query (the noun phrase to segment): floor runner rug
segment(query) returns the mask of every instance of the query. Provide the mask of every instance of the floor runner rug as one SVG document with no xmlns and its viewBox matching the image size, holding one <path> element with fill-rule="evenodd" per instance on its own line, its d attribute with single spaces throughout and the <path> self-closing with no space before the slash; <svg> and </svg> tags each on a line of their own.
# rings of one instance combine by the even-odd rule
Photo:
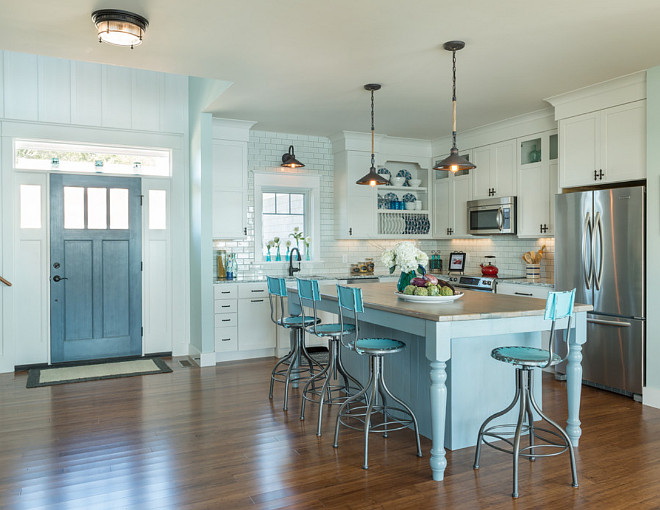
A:
<svg viewBox="0 0 660 510">
<path fill-rule="evenodd" d="M 50 368 L 41 368 L 30 369 L 26 387 L 30 388 L 76 382 L 146 375 L 172 372 L 171 368 L 160 358 L 150 358 L 126 361 L 110 362 Z"/>
</svg>

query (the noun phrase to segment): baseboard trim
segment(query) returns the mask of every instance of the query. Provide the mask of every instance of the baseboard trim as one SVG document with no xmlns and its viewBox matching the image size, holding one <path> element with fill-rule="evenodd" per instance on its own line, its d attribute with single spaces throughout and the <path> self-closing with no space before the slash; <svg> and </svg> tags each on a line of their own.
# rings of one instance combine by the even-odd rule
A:
<svg viewBox="0 0 660 510">
<path fill-rule="evenodd" d="M 660 389 L 645 387 L 643 388 L 642 401 L 643 405 L 645 405 L 656 408 L 660 409 Z"/>
<path fill-rule="evenodd" d="M 216 362 L 220 362 L 233 361 L 258 358 L 275 357 L 275 348 L 270 348 L 268 349 L 262 349 L 247 351 L 242 351 L 220 352 L 215 353 L 216 358 Z"/>
</svg>

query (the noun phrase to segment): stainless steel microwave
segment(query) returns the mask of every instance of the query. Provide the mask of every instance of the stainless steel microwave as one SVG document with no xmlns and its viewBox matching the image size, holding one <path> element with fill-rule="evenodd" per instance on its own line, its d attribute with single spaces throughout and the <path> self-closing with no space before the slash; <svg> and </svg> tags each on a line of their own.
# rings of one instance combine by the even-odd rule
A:
<svg viewBox="0 0 660 510">
<path fill-rule="evenodd" d="M 510 196 L 497 198 L 467 201 L 468 227 L 468 233 L 480 235 L 503 234 L 516 234 L 516 196 Z"/>
</svg>

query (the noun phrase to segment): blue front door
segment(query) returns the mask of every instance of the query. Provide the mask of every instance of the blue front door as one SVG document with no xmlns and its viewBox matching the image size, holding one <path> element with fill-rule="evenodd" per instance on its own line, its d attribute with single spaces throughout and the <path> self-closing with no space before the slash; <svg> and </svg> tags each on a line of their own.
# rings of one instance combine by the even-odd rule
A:
<svg viewBox="0 0 660 510">
<path fill-rule="evenodd" d="M 51 363 L 139 355 L 142 351 L 141 330 L 142 326 L 141 241 L 140 178 L 125 178 L 52 174 L 50 182 L 50 214 L 51 236 L 50 242 L 51 310 Z"/>
</svg>

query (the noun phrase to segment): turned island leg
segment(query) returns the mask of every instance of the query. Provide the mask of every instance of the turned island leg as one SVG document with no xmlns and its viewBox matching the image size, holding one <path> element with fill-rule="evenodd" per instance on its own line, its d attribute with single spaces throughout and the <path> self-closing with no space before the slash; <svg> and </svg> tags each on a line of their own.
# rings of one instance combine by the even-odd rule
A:
<svg viewBox="0 0 660 510">
<path fill-rule="evenodd" d="M 430 390 L 431 408 L 432 432 L 432 444 L 430 464 L 432 470 L 433 480 L 440 481 L 444 479 L 444 472 L 447 465 L 444 444 L 446 412 L 447 396 L 446 377 L 446 363 L 441 361 L 433 361 L 431 364 L 430 376 L 431 382 Z"/>
<path fill-rule="evenodd" d="M 578 446 L 580 437 L 582 433 L 580 425 L 581 424 L 579 416 L 582 380 L 582 345 L 586 340 L 586 312 L 575 313 L 575 334 L 568 334 L 570 351 L 568 357 L 566 370 L 567 380 L 568 417 L 566 431 L 574 447 Z"/>
</svg>

